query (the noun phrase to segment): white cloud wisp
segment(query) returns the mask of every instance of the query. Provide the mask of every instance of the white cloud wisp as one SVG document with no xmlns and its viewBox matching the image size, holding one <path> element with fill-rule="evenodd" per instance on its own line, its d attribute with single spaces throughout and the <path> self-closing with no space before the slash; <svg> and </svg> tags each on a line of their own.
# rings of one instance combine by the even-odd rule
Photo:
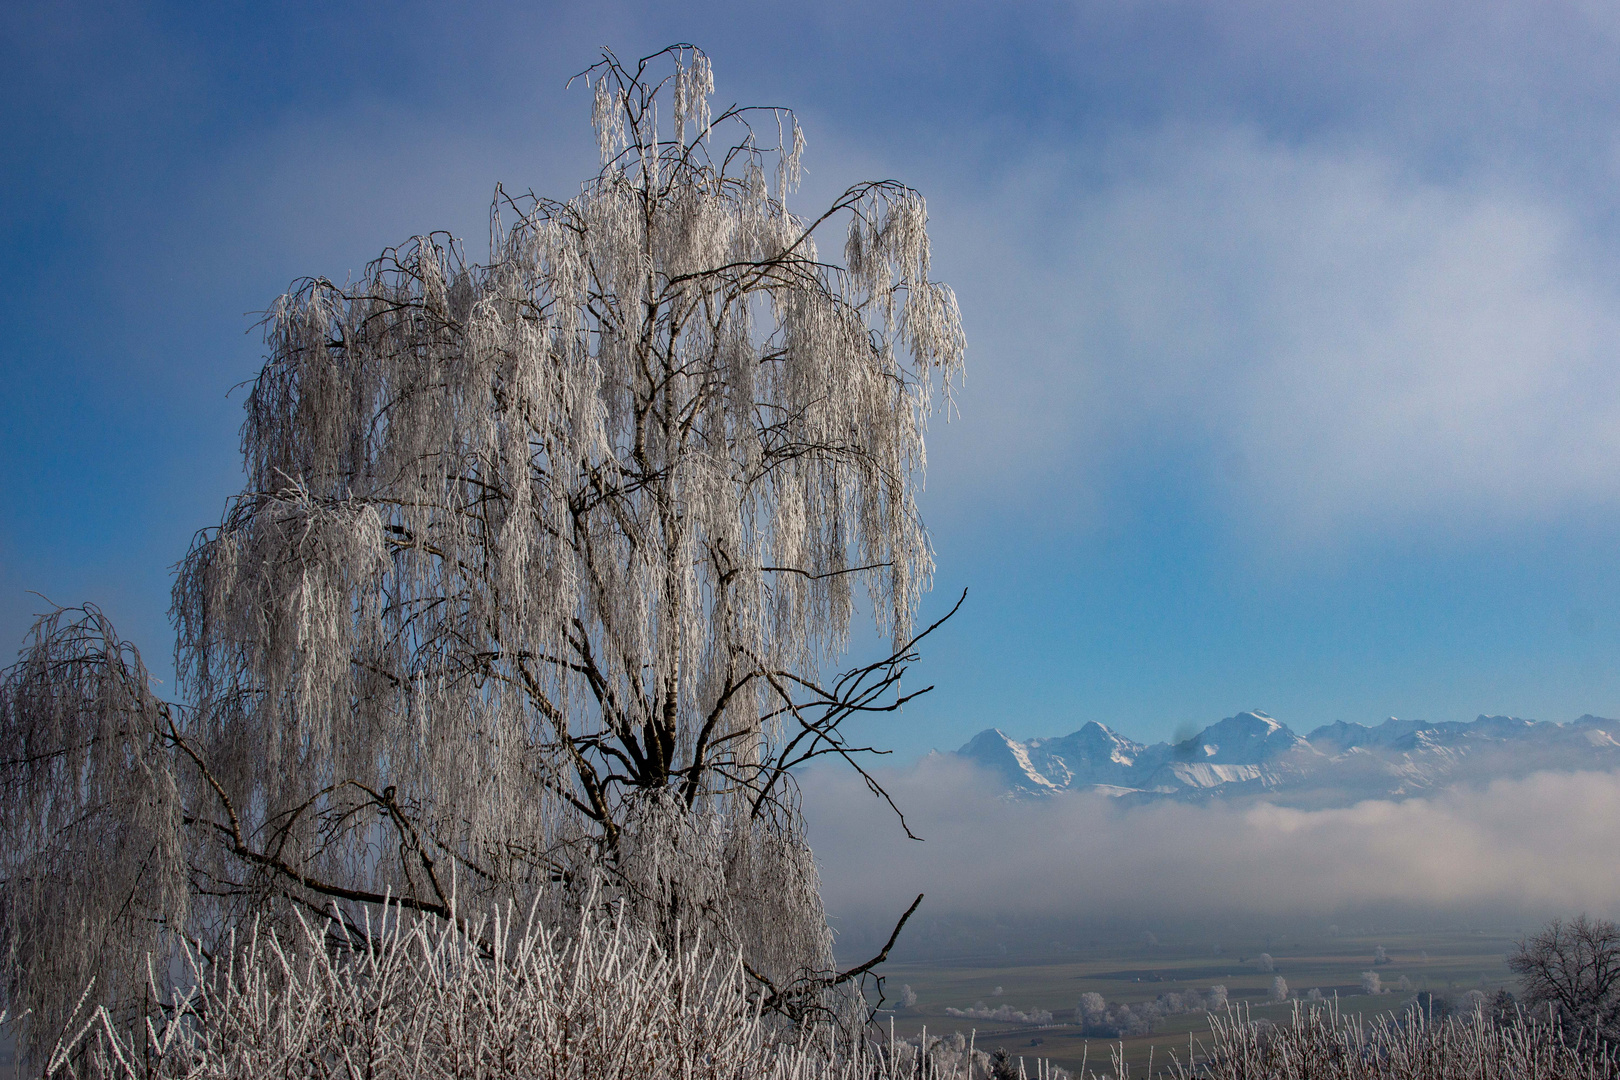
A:
<svg viewBox="0 0 1620 1080">
<path fill-rule="evenodd" d="M 1242 521 L 1258 519 L 1296 541 L 1318 541 L 1335 535 L 1540 521 L 1591 504 L 1620 504 L 1620 296 L 1570 205 L 1503 182 L 1423 178 L 1375 149 L 1278 143 L 1243 128 L 1183 126 L 1130 135 L 1093 150 L 1103 162 L 1085 182 L 1064 162 L 1032 160 L 1006 174 L 989 202 L 1010 218 L 964 225 L 975 261 L 958 275 L 976 344 L 973 401 L 964 416 L 971 452 L 950 463 L 992 491 L 1018 479 L 1045 485 L 1144 452 L 1189 453 L 1207 469 L 1213 495 Z"/>
</svg>

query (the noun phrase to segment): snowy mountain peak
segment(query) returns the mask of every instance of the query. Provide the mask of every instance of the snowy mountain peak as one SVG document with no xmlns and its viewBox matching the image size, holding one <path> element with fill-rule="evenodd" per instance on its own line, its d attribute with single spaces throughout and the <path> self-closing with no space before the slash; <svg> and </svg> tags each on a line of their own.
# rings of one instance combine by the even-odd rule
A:
<svg viewBox="0 0 1620 1080">
<path fill-rule="evenodd" d="M 991 728 L 978 734 L 958 751 L 958 755 L 969 758 L 1000 776 L 1012 792 L 1050 794 L 1068 786 L 1066 776 L 1063 783 L 1054 783 L 1032 763 L 1029 746 L 1011 738 L 999 729 Z"/>
<path fill-rule="evenodd" d="M 1304 738 L 1261 710 L 1250 710 L 1216 722 L 1188 740 L 1144 746 L 1093 720 L 1066 736 L 1017 740 L 992 727 L 974 737 L 956 753 L 993 773 L 1010 796 L 1053 795 L 1069 790 L 1089 790 L 1137 798 L 1195 798 L 1255 796 L 1302 805 L 1341 804 L 1367 798 L 1402 797 L 1462 779 L 1485 780 L 1546 769 L 1620 768 L 1620 721 L 1587 715 L 1567 725 L 1485 714 L 1468 723 L 1390 719 L 1373 726 L 1341 721 L 1317 728 Z"/>
<path fill-rule="evenodd" d="M 1272 761 L 1309 743 L 1284 725 L 1259 711 L 1249 711 L 1227 718 L 1212 725 L 1192 739 L 1175 745 L 1172 749 L 1179 760 L 1204 762 L 1209 764 L 1256 765 Z"/>
</svg>

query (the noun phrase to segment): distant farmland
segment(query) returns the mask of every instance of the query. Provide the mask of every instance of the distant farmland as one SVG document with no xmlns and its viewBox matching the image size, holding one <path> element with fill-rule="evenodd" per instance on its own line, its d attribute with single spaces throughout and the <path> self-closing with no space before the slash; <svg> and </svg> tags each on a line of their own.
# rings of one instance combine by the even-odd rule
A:
<svg viewBox="0 0 1620 1080">
<path fill-rule="evenodd" d="M 1006 1048 L 1010 1054 L 1048 1058 L 1053 1064 L 1076 1071 L 1085 1059 L 1091 1068 L 1108 1065 L 1110 1051 L 1123 1042 L 1127 1062 L 1136 1069 L 1173 1052 L 1186 1058 L 1190 1036 L 1195 1044 L 1210 1031 L 1205 1014 L 1167 1016 L 1153 1034 L 1115 1039 L 1083 1036 L 1073 1013 L 1082 993 L 1100 993 L 1110 1004 L 1149 1002 L 1163 994 L 1225 985 L 1232 1005 L 1250 1010 L 1255 1018 L 1285 1019 L 1293 1005 L 1271 1003 L 1274 978 L 1285 978 L 1292 999 L 1316 989 L 1329 999 L 1336 995 L 1343 1013 L 1374 1015 L 1399 1009 L 1421 990 L 1453 998 L 1475 989 L 1489 993 L 1514 984 L 1503 958 L 1518 938 L 1517 932 L 1456 930 L 1326 934 L 1229 943 L 1195 939 L 1149 944 L 1143 938 L 1106 940 L 1079 946 L 1054 945 L 1048 956 L 978 957 L 892 962 L 885 969 L 887 995 L 892 1003 L 906 984 L 917 994 L 917 1006 L 892 1013 L 897 1033 L 910 1037 L 926 1025 L 931 1035 L 975 1032 L 979 1049 Z M 1054 1015 L 1050 1026 L 951 1016 L 946 1009 L 970 1010 L 981 1005 L 990 1011 L 1004 1005 L 1026 1014 L 1045 1009 Z M 1362 972 L 1374 970 L 1389 991 L 1372 997 L 1362 991 Z M 1256 959 L 1264 951 L 1272 957 L 1274 971 L 1264 972 Z M 1388 960 L 1374 966 L 1375 950 L 1381 946 Z"/>
</svg>

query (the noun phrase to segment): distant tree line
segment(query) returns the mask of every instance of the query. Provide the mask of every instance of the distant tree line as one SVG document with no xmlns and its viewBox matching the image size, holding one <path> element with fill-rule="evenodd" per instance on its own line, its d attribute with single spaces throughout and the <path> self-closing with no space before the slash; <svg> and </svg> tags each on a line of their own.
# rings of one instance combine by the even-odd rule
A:
<svg viewBox="0 0 1620 1080">
<path fill-rule="evenodd" d="M 1225 985 L 1216 985 L 1203 992 L 1196 989 L 1167 992 L 1150 1001 L 1133 1004 L 1108 1003 L 1100 993 L 1090 992 L 1081 995 L 1075 1013 L 1075 1020 L 1085 1037 L 1117 1038 L 1148 1034 L 1154 1031 L 1165 1017 L 1223 1010 L 1229 1002 Z"/>
<path fill-rule="evenodd" d="M 1478 990 L 1455 996 L 1420 990 L 1407 1002 L 1406 1012 L 1417 1012 L 1429 1023 L 1451 1016 L 1481 1014 L 1495 1026 L 1545 1025 L 1572 1043 L 1595 1044 L 1612 1052 L 1620 1048 L 1620 925 L 1583 914 L 1570 920 L 1556 919 L 1518 943 L 1508 957 L 1508 966 L 1519 978 L 1519 995 L 1503 989 L 1490 996 Z M 1162 994 L 1152 1001 L 1130 1004 L 1109 1002 L 1097 992 L 1082 994 L 1073 1017 L 1084 1036 L 1110 1039 L 1151 1034 L 1165 1017 L 1200 1012 L 1220 1012 L 1229 1003 L 1226 987 L 1217 985 L 1204 992 L 1194 989 Z M 1397 987 L 1387 986 L 1376 971 L 1361 972 L 1361 992 L 1372 995 L 1411 988 L 1404 976 Z M 1271 1000 L 1282 1001 L 1290 997 L 1286 982 L 1278 975 L 1273 981 Z M 1274 958 L 1263 952 L 1256 960 L 1259 971 L 1275 972 Z M 1325 1000 L 1320 991 L 1312 990 L 1303 998 L 1308 1004 Z M 1373 964 L 1389 963 L 1386 951 L 1378 947 Z"/>
</svg>

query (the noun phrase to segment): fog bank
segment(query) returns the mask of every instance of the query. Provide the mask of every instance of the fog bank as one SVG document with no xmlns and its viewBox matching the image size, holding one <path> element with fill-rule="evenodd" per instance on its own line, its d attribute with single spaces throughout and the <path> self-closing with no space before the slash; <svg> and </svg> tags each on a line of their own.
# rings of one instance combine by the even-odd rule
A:
<svg viewBox="0 0 1620 1080">
<path fill-rule="evenodd" d="M 1377 908 L 1454 912 L 1495 911 L 1519 920 L 1584 910 L 1612 917 L 1620 907 L 1620 860 L 1613 858 L 1613 838 L 1620 833 L 1620 773 L 1550 773 L 1441 790 L 1422 798 L 1365 801 L 1345 808 L 1301 810 L 1260 803 L 1191 805 L 1167 802 L 1130 807 L 1100 795 L 1078 794 L 1016 803 L 995 797 L 996 784 L 960 760 L 937 754 L 908 769 L 879 774 L 923 842 L 908 841 L 893 815 L 854 777 L 827 770 L 804 777 L 804 800 L 829 912 L 846 931 L 862 937 L 889 925 L 918 892 L 927 893 L 924 910 L 931 917 L 1062 920 L 1079 924 L 1124 920 L 1205 920 L 1227 916 L 1298 918 Z"/>
</svg>

